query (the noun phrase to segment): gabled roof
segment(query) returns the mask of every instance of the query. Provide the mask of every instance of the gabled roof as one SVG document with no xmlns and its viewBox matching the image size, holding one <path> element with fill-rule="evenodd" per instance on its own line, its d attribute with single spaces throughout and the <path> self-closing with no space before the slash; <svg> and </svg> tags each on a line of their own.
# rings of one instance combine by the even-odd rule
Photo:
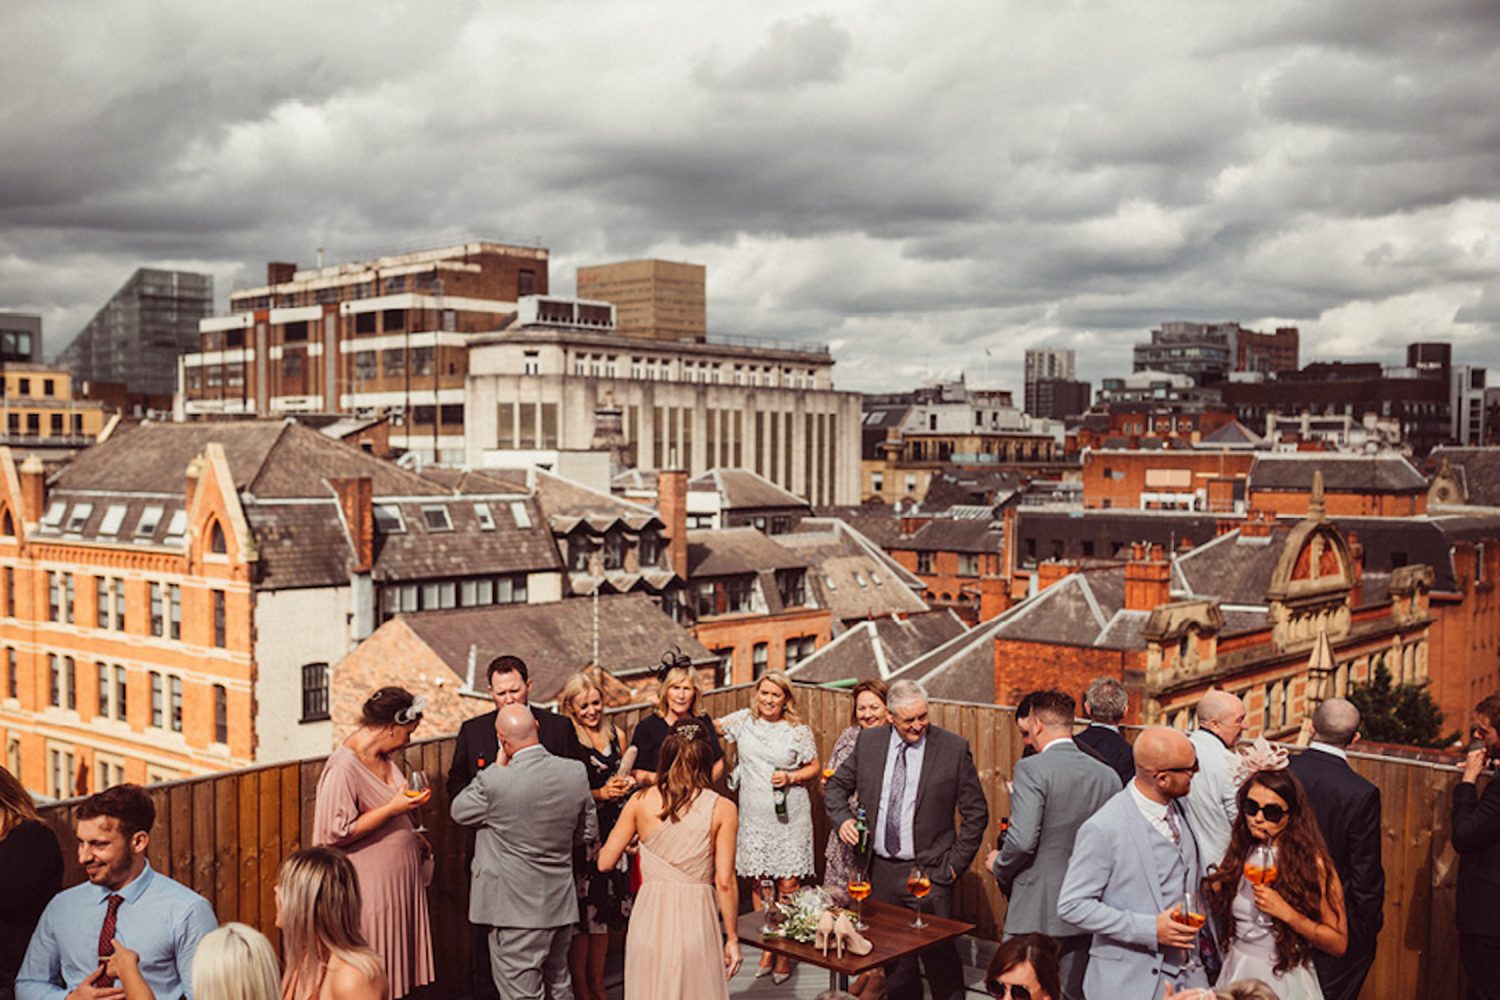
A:
<svg viewBox="0 0 1500 1000">
<path fill-rule="evenodd" d="M 890 543 L 891 548 L 916 551 L 973 553 L 977 554 L 1000 553 L 1004 534 L 999 523 L 988 518 L 934 518 L 926 521 L 913 534 L 902 537 Z"/>
<path fill-rule="evenodd" d="M 1264 444 L 1263 439 L 1237 420 L 1233 420 L 1221 426 L 1199 440 L 1198 447 L 1249 448 L 1259 447 Z"/>
<path fill-rule="evenodd" d="M 623 521 L 637 528 L 650 521 L 659 521 L 656 510 L 648 506 L 594 490 L 584 485 L 537 469 L 535 476 L 535 496 L 538 505 L 556 530 L 565 533 L 583 520 L 599 530 L 618 521 Z"/>
<path fill-rule="evenodd" d="M 538 515 L 531 500 L 480 501 L 489 513 L 488 522 L 481 521 L 474 499 L 447 496 L 421 502 L 407 501 L 381 503 L 377 497 L 377 505 L 399 509 L 405 530 L 400 533 L 376 531 L 373 576 L 377 581 L 444 579 L 481 575 L 560 570 L 562 563 L 550 530 Z M 444 508 L 448 527 L 429 527 L 424 508 Z"/>
<path fill-rule="evenodd" d="M 892 507 L 882 503 L 871 503 L 862 505 L 822 506 L 815 508 L 814 516 L 821 519 L 837 519 L 855 529 L 862 535 L 883 548 L 890 548 L 891 542 L 900 537 L 900 522 L 897 514 Z"/>
<path fill-rule="evenodd" d="M 1238 530 L 1224 534 L 1174 559 L 1173 589 L 1182 591 L 1186 596 L 1218 599 L 1221 604 L 1264 607 L 1274 571 L 1292 532 L 1291 528 L 1277 524 L 1268 537 L 1246 537 Z"/>
<path fill-rule="evenodd" d="M 720 495 L 722 508 L 729 511 L 736 510 L 772 508 L 792 508 L 807 511 L 811 509 L 807 501 L 751 470 L 739 468 L 712 468 L 690 480 L 688 485 L 690 491 L 715 491 Z"/>
<path fill-rule="evenodd" d="M 1322 471 L 1324 488 L 1328 492 L 1385 493 L 1425 493 L 1429 482 L 1404 456 L 1393 453 L 1362 455 L 1318 452 L 1259 455 L 1255 457 L 1248 479 L 1249 490 L 1311 491 L 1314 473 Z"/>
<path fill-rule="evenodd" d="M 879 618 L 858 623 L 787 672 L 798 682 L 828 683 L 852 679 L 888 679 L 916 660 L 966 630 L 965 624 L 950 610 L 944 609 L 906 616 Z"/>
<path fill-rule="evenodd" d="M 442 467 L 425 467 L 420 474 L 448 491 L 459 494 L 506 494 L 529 495 L 531 491 L 524 471 L 492 469 L 477 470 Z"/>
<path fill-rule="evenodd" d="M 805 568 L 809 561 L 753 527 L 688 530 L 688 574 L 690 579 L 748 574 L 777 569 Z"/>
<path fill-rule="evenodd" d="M 809 568 L 809 579 L 819 606 L 830 608 L 837 629 L 840 623 L 895 613 L 914 614 L 927 611 L 929 606 L 917 595 L 923 584 L 871 542 L 843 522 L 833 519 L 803 518 L 797 532 L 775 536 L 776 542 L 804 558 Z"/>
<path fill-rule="evenodd" d="M 551 603 L 507 605 L 405 614 L 394 620 L 406 624 L 467 686 L 471 647 L 477 669 L 476 688 L 484 688 L 482 671 L 491 659 L 502 654 L 517 655 L 527 663 L 533 686 L 533 701 L 552 702 L 569 675 L 593 664 L 593 600 L 565 600 Z M 677 646 L 698 665 L 714 664 L 719 661 L 686 630 L 661 611 L 654 601 L 640 593 L 599 597 L 599 665 L 617 677 L 653 671 L 659 664 L 664 651 Z"/>
</svg>

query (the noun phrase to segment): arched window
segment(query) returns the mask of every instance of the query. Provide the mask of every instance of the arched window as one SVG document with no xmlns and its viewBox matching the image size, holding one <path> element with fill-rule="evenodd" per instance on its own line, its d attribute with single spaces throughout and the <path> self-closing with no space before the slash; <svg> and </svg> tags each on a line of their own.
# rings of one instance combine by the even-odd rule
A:
<svg viewBox="0 0 1500 1000">
<path fill-rule="evenodd" d="M 217 554 L 226 554 L 227 549 L 225 536 L 221 524 L 216 520 L 211 523 L 210 534 L 210 552 Z"/>
<path fill-rule="evenodd" d="M 7 537 L 15 537 L 14 519 L 8 507 L 0 515 L 0 536 Z"/>
</svg>

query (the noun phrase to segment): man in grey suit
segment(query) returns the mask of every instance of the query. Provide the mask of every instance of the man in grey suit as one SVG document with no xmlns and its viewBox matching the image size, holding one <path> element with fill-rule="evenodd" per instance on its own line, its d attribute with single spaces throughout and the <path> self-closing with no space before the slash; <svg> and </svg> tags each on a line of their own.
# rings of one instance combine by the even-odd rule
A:
<svg viewBox="0 0 1500 1000">
<path fill-rule="evenodd" d="M 1187 793 L 1197 766 L 1194 745 L 1179 731 L 1159 727 L 1144 731 L 1134 744 L 1137 777 L 1080 827 L 1058 900 L 1058 917 L 1093 934 L 1083 993 L 1092 1000 L 1119 997 L 1134 1000 L 1161 1000 L 1169 983 L 1179 992 L 1188 987 L 1207 987 L 1205 972 L 1195 958 L 1196 931 L 1173 918 L 1186 887 L 1198 887 L 1199 869 L 1196 839 L 1177 801 Z"/>
<path fill-rule="evenodd" d="M 988 806 L 966 739 L 930 724 L 926 692 L 913 681 L 897 681 L 890 686 L 888 702 L 892 725 L 862 730 L 852 752 L 828 783 L 824 801 L 831 822 L 845 843 L 857 847 L 859 839 L 847 800 L 856 791 L 867 814 L 872 857 L 860 858 L 868 867 L 874 900 L 910 907 L 916 902 L 906 889 L 906 874 L 917 864 L 930 876 L 931 890 L 925 902 L 937 916 L 952 916 L 955 883 L 969 866 L 978 849 L 988 821 Z M 963 993 L 962 968 L 954 941 L 950 939 L 890 964 L 887 971 L 887 994 L 894 1000 L 922 1000 L 923 986 L 917 967 L 919 961 L 935 1000 L 957 1000 Z M 955 811 L 960 821 L 955 831 Z"/>
<path fill-rule="evenodd" d="M 461 825 L 478 826 L 471 877 L 470 922 L 491 927 L 488 942 L 493 978 L 502 1000 L 573 1000 L 567 954 L 578 911 L 572 868 L 572 846 L 597 840 L 597 819 L 583 763 L 551 755 L 539 742 L 537 721 L 525 704 L 502 707 L 495 720 L 500 753 L 494 765 L 481 770 L 451 803 L 452 818 Z"/>
<path fill-rule="evenodd" d="M 1017 763 L 1011 796 L 1011 820 L 1000 849 L 989 854 L 986 864 L 1008 896 L 1003 935 L 1008 938 L 1025 932 L 1050 935 L 1059 943 L 1063 999 L 1080 1000 L 1090 941 L 1089 934 L 1057 917 L 1058 898 L 1079 827 L 1121 789 L 1119 779 L 1113 768 L 1079 749 L 1071 736 L 1076 704 L 1070 695 L 1057 691 L 1042 691 L 1032 697 L 1030 741 L 1040 752 Z"/>
</svg>

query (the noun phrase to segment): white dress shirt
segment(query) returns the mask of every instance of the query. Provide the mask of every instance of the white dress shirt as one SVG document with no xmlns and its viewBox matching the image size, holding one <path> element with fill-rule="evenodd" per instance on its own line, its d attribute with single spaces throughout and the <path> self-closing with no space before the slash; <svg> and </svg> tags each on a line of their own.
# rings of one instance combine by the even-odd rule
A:
<svg viewBox="0 0 1500 1000">
<path fill-rule="evenodd" d="M 907 745 L 893 725 L 891 731 L 881 789 L 884 799 L 878 821 L 875 844 L 876 852 L 883 857 L 895 860 L 914 860 L 914 810 L 925 751 L 926 734 L 918 743 Z M 904 794 L 899 803 L 890 802 L 891 782 L 897 757 L 902 746 L 906 746 L 906 770 Z M 898 809 L 900 832 L 898 845 L 887 844 L 886 819 L 891 809 Z"/>
<path fill-rule="evenodd" d="M 1133 780 L 1128 786 L 1134 802 L 1141 813 L 1155 830 L 1167 840 L 1175 844 L 1179 842 L 1173 835 L 1167 816 L 1170 806 L 1158 803 L 1146 796 Z"/>
</svg>

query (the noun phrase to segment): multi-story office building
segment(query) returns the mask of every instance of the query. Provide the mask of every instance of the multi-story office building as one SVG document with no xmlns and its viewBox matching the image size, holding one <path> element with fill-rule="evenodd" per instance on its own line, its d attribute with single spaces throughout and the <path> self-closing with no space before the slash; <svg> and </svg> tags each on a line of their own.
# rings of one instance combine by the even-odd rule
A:
<svg viewBox="0 0 1500 1000">
<path fill-rule="evenodd" d="M 134 393 L 167 394 L 174 392 L 177 357 L 199 345 L 199 321 L 211 313 L 213 305 L 213 277 L 192 272 L 139 268 L 57 357 L 58 363 L 68 368 L 76 381 L 121 383 Z"/>
<path fill-rule="evenodd" d="M 1075 352 L 1070 349 L 1039 349 L 1027 349 L 1024 353 L 1024 380 L 1026 384 L 1038 381 L 1051 379 L 1072 380 L 1075 376 Z"/>
<path fill-rule="evenodd" d="M 38 361 L 42 359 L 42 321 L 40 316 L 20 313 L 0 312 L 0 363 Z"/>
<path fill-rule="evenodd" d="M 1053 379 L 1045 379 L 1026 383 L 1026 412 L 1034 417 L 1047 419 L 1060 420 L 1086 412 L 1090 407 L 1092 400 L 1090 383 L 1086 381 Z"/>
<path fill-rule="evenodd" d="M 1200 386 L 1222 381 L 1232 372 L 1243 371 L 1278 373 L 1297 371 L 1300 334 L 1296 327 L 1279 328 L 1271 335 L 1248 330 L 1235 323 L 1208 324 L 1185 322 L 1166 322 L 1151 332 L 1151 341 L 1134 345 L 1133 371 L 1158 371 L 1188 375 Z"/>
<path fill-rule="evenodd" d="M 70 374 L 65 368 L 22 362 L 7 362 L 0 377 L 0 444 L 45 458 L 63 457 L 73 450 L 91 445 L 102 432 L 110 415 L 104 403 L 75 398 Z"/>
<path fill-rule="evenodd" d="M 1479 446 L 1485 443 L 1487 419 L 1486 408 L 1486 389 L 1487 373 L 1484 367 L 1465 365 L 1453 366 L 1450 372 L 1453 441 L 1462 446 Z"/>
<path fill-rule="evenodd" d="M 229 314 L 202 320 L 196 351 L 180 359 L 182 409 L 186 416 L 221 414 L 274 415 L 305 412 L 391 414 L 391 446 L 449 460 L 463 455 L 468 346 L 475 333 L 499 329 L 515 319 L 521 297 L 547 292 L 549 252 L 544 248 L 474 242 L 304 270 L 290 264 L 270 263 L 266 285 L 232 293 Z"/>
<path fill-rule="evenodd" d="M 613 303 L 616 313 L 616 329 L 624 336 L 664 340 L 704 341 L 707 337 L 706 304 L 706 269 L 700 265 L 652 259 L 646 259 L 582 267 L 577 270 L 577 294 L 580 298 Z"/>
</svg>

